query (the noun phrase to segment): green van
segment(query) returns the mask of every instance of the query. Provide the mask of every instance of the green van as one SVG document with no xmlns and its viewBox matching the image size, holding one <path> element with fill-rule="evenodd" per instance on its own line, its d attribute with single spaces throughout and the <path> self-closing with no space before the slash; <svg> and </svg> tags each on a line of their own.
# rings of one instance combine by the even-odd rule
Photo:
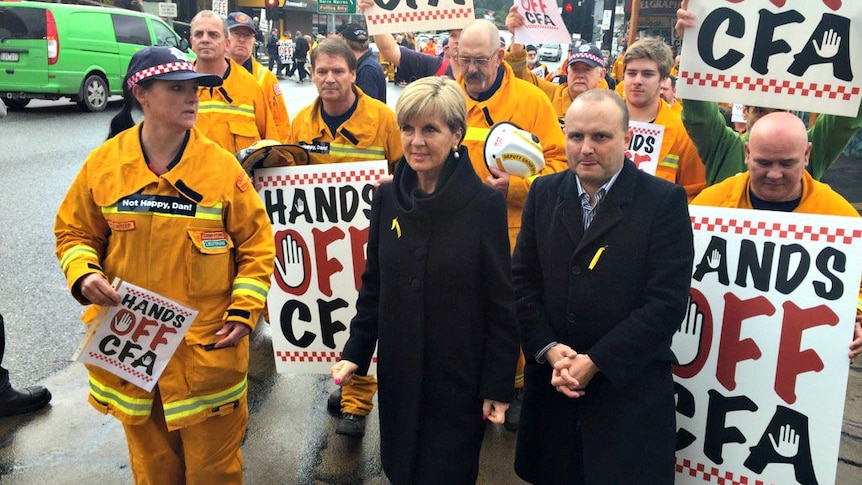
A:
<svg viewBox="0 0 862 485">
<path fill-rule="evenodd" d="M 101 111 L 106 108 L 109 95 L 122 94 L 122 82 L 131 56 L 138 50 L 146 46 L 157 45 L 172 46 L 184 51 L 188 50 L 188 42 L 175 33 L 164 21 L 156 16 L 118 8 L 24 1 L 0 1 L 0 95 L 11 109 L 22 109 L 32 99 L 58 99 L 67 96 L 88 111 Z"/>
</svg>

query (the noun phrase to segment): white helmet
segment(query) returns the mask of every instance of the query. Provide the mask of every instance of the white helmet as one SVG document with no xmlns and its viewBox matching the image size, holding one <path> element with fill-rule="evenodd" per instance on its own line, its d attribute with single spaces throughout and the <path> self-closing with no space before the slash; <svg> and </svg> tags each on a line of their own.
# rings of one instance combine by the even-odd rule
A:
<svg viewBox="0 0 862 485">
<path fill-rule="evenodd" d="M 542 148 L 537 137 L 509 122 L 499 122 L 492 127 L 484 144 L 484 156 L 486 165 L 490 168 L 491 166 L 515 176 L 528 177 L 538 174 L 545 167 L 545 162 Z"/>
</svg>

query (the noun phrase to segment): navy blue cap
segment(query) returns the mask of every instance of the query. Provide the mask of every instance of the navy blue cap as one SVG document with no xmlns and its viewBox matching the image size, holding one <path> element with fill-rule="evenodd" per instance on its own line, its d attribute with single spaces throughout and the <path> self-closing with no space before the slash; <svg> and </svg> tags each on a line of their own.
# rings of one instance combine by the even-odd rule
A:
<svg viewBox="0 0 862 485">
<path fill-rule="evenodd" d="M 238 27 L 246 27 L 256 34 L 257 29 L 251 17 L 246 14 L 242 12 L 233 12 L 228 15 L 227 19 L 228 31 Z"/>
<path fill-rule="evenodd" d="M 348 40 L 356 42 L 363 42 L 368 40 L 369 36 L 367 30 L 361 25 L 357 23 L 350 23 L 343 27 L 340 33 L 342 37 Z"/>
<path fill-rule="evenodd" d="M 142 81 L 149 79 L 155 79 L 176 81 L 197 80 L 199 85 L 207 87 L 214 87 L 222 84 L 221 76 L 199 73 L 195 72 L 194 66 L 187 57 L 185 53 L 174 47 L 158 46 L 150 46 L 137 51 L 131 58 L 127 71 L 127 84 L 129 88 Z"/>
<path fill-rule="evenodd" d="M 583 43 L 578 46 L 573 48 L 570 56 L 567 62 L 567 65 L 571 65 L 577 62 L 580 62 L 586 64 L 591 67 L 604 67 L 604 60 L 602 52 L 594 44 L 588 43 Z"/>
</svg>

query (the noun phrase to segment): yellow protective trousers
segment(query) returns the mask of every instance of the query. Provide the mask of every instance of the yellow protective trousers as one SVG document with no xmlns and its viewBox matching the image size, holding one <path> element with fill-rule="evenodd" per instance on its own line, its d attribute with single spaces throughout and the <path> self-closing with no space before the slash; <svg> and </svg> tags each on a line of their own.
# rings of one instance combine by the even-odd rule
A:
<svg viewBox="0 0 862 485">
<path fill-rule="evenodd" d="M 150 418 L 141 425 L 123 424 L 127 441 L 134 480 L 137 485 L 209 485 L 213 484 L 230 485 L 243 483 L 242 470 L 243 460 L 240 448 L 245 434 L 248 417 L 247 399 L 244 395 L 238 402 L 236 407 L 225 405 L 218 415 L 212 416 L 202 422 L 172 431 L 168 431 L 161 402 L 161 398 L 157 388 Z"/>
<path fill-rule="evenodd" d="M 367 376 L 353 375 L 347 385 L 343 386 L 341 404 L 343 413 L 348 413 L 356 415 L 365 416 L 369 415 L 373 408 L 372 399 L 376 392 L 378 387 L 376 378 L 372 375 Z"/>
</svg>

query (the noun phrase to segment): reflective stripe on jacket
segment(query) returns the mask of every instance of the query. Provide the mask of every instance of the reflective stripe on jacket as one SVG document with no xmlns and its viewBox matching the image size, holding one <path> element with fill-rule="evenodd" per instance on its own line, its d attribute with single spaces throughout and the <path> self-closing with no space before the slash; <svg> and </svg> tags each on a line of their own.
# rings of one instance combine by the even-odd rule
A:
<svg viewBox="0 0 862 485">
<path fill-rule="evenodd" d="M 352 87 L 358 99 L 356 108 L 352 116 L 341 125 L 333 137 L 321 114 L 322 103 L 319 97 L 311 104 L 302 109 L 296 116 L 291 126 L 290 143 L 298 143 L 309 148 L 311 164 L 381 160 L 387 160 L 391 168 L 402 155 L 402 148 L 399 129 L 393 111 L 385 104 L 365 94 L 357 86 Z"/>
<path fill-rule="evenodd" d="M 140 124 L 112 138 L 91 153 L 63 200 L 56 218 L 57 256 L 74 297 L 83 304 L 88 303 L 74 284 L 89 273 L 101 273 L 110 281 L 117 277 L 198 310 L 198 315 L 157 383 L 169 429 L 180 428 L 232 410 L 245 396 L 249 340 L 243 337 L 235 347 L 207 350 L 207 346 L 224 338 L 214 334 L 229 320 L 254 329 L 268 293 L 274 257 L 273 238 L 268 216 L 250 180 L 232 155 L 192 128 L 180 161 L 169 171 L 159 177 L 147 168 L 140 143 Z M 89 365 L 91 405 L 131 425 L 148 419 L 155 392 L 147 392 L 102 369 Z M 90 325 L 100 307 L 92 304 L 82 319 Z"/>
</svg>

